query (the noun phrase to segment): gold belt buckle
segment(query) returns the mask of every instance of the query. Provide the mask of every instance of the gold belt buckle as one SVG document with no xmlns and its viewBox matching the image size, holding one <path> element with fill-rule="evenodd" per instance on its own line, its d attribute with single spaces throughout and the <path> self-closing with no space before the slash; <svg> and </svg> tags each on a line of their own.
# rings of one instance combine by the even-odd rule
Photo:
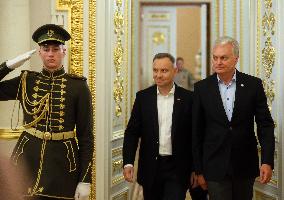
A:
<svg viewBox="0 0 284 200">
<path fill-rule="evenodd" d="M 47 132 L 44 132 L 43 137 L 44 140 L 51 140 L 51 133 Z"/>
</svg>

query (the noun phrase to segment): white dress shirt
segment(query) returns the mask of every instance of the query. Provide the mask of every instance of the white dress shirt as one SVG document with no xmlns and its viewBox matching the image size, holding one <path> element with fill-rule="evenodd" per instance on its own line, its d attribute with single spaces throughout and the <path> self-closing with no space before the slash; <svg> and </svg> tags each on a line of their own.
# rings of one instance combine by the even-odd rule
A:
<svg viewBox="0 0 284 200">
<path fill-rule="evenodd" d="M 173 86 L 168 95 L 164 96 L 160 93 L 158 87 L 157 88 L 157 105 L 158 113 L 159 133 L 159 154 L 163 156 L 164 155 L 172 155 L 172 142 L 171 138 L 172 118 L 173 108 L 174 102 L 174 98 L 175 86 L 173 83 Z"/>
<path fill-rule="evenodd" d="M 174 96 L 175 86 L 173 83 L 173 86 L 168 95 L 164 96 L 160 93 L 158 87 L 157 88 L 157 104 L 158 114 L 159 134 L 159 155 L 163 156 L 168 155 L 172 155 L 171 129 L 172 127 L 172 117 L 174 101 Z M 123 166 L 125 167 L 123 168 L 129 167 L 133 167 L 133 165 L 131 164 L 127 164 Z"/>
<path fill-rule="evenodd" d="M 219 89 L 223 104 L 223 106 L 225 110 L 228 120 L 231 121 L 232 116 L 233 112 L 235 98 L 236 84 L 236 72 L 235 72 L 233 77 L 231 81 L 230 81 L 228 85 L 224 84 L 224 83 L 217 75 Z"/>
</svg>

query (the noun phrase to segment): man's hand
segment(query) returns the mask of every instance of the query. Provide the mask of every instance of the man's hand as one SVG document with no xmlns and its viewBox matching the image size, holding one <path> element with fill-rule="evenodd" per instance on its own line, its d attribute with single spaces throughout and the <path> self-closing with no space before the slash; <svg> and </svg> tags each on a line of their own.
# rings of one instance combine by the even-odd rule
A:
<svg viewBox="0 0 284 200">
<path fill-rule="evenodd" d="M 206 183 L 205 179 L 203 175 L 197 175 L 198 183 L 203 190 L 207 190 L 208 188 L 207 181 Z"/>
<path fill-rule="evenodd" d="M 272 175 L 272 170 L 270 165 L 266 164 L 262 164 L 260 168 L 260 183 L 264 184 L 268 183 L 271 179 Z"/>
<path fill-rule="evenodd" d="M 134 168 L 132 166 L 128 166 L 123 169 L 123 173 L 125 180 L 129 182 L 133 182 L 133 180 Z"/>
<path fill-rule="evenodd" d="M 6 61 L 6 63 L 7 67 L 11 69 L 15 69 L 15 68 L 19 67 L 25 63 L 25 61 L 26 61 L 31 58 L 32 54 L 36 52 L 36 49 L 29 51 L 14 58 L 10 60 Z"/>
<path fill-rule="evenodd" d="M 89 197 L 91 189 L 91 184 L 89 183 L 79 182 L 76 189 L 74 198 L 76 199 L 74 200 L 89 200 Z"/>
<path fill-rule="evenodd" d="M 198 176 L 194 173 L 196 172 L 192 172 L 191 175 L 190 179 L 190 183 L 191 187 L 189 188 L 194 188 L 198 186 L 199 185 L 198 182 Z"/>
</svg>

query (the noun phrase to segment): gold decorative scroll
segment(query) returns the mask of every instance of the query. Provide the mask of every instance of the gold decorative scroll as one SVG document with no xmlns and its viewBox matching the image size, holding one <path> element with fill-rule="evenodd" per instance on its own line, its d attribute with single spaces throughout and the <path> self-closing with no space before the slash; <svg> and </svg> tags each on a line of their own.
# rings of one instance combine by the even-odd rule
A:
<svg viewBox="0 0 284 200">
<path fill-rule="evenodd" d="M 71 35 L 70 52 L 70 70 L 69 68 L 70 73 L 82 76 L 83 72 L 83 0 L 56 0 L 57 11 L 58 10 L 63 10 L 68 11 L 68 28 Z"/>
<path fill-rule="evenodd" d="M 112 185 L 116 185 L 124 181 L 124 176 L 122 175 L 120 176 L 119 176 L 113 179 L 112 181 Z"/>
<path fill-rule="evenodd" d="M 69 72 L 81 76 L 83 73 L 83 0 L 56 0 L 56 10 L 63 10 L 68 12 L 68 28 L 71 35 L 71 40 L 69 54 L 70 55 L 69 59 L 70 67 Z M 89 0 L 89 63 L 89 77 L 88 81 L 92 97 L 93 114 L 93 118 L 94 150 L 93 158 L 92 175 L 91 198 L 92 200 L 96 200 L 96 170 L 95 166 L 96 160 L 96 135 L 95 116 L 96 90 L 96 86 L 95 82 L 96 78 L 96 68 L 95 70 L 96 62 L 96 4 L 96 0 Z"/>
<path fill-rule="evenodd" d="M 119 148 L 112 149 L 112 157 L 114 158 L 115 157 L 122 156 L 122 147 L 117 147 Z"/>
<path fill-rule="evenodd" d="M 264 74 L 264 78 L 263 83 L 265 91 L 268 100 L 268 104 L 270 111 L 272 108 L 272 104 L 274 100 L 275 96 L 275 81 L 271 79 L 271 76 L 275 62 L 276 56 L 276 51 L 272 43 L 272 37 L 274 36 L 275 32 L 275 21 L 276 23 L 275 15 L 272 11 L 272 0 L 264 0 L 265 6 L 264 14 L 262 18 L 262 25 L 263 35 L 265 38 L 265 46 L 262 50 L 262 62 Z"/>
<path fill-rule="evenodd" d="M 122 0 L 116 0 L 116 5 L 117 7 L 114 14 L 114 25 L 115 29 L 114 31 L 116 35 L 116 42 L 114 52 L 114 61 L 113 59 L 116 75 L 114 81 L 113 97 L 115 102 L 115 115 L 116 117 L 120 117 L 122 113 L 122 109 L 121 104 L 123 100 L 124 88 L 124 80 L 122 74 L 122 69 L 124 62 L 124 58 L 123 56 L 124 52 L 124 48 L 122 42 L 122 37 L 124 32 L 123 30 L 125 21 L 124 20 L 124 16 L 122 12 Z"/>
<path fill-rule="evenodd" d="M 89 0 L 89 86 L 91 93 L 92 97 L 93 117 L 93 125 L 94 145 L 93 161 L 92 172 L 92 179 L 91 194 L 91 198 L 92 200 L 96 200 L 96 120 L 95 116 L 96 108 L 96 78 L 96 0 Z"/>
<path fill-rule="evenodd" d="M 165 44 L 163 43 L 165 43 L 166 35 L 165 37 L 164 33 L 157 31 L 158 32 L 154 32 L 152 36 L 152 40 L 155 45 Z"/>
<path fill-rule="evenodd" d="M 158 21 L 165 20 L 169 20 L 170 18 L 170 14 L 168 13 L 162 13 L 160 14 L 156 13 L 154 14 L 149 14 L 149 18 L 153 20 L 160 20 Z"/>
<path fill-rule="evenodd" d="M 128 57 L 129 59 L 128 54 L 128 16 L 129 18 L 128 11 L 128 0 L 125 0 L 125 39 L 126 37 L 125 44 L 126 48 L 125 49 L 125 58 L 126 56 L 125 63 L 125 89 L 126 87 L 125 94 L 125 126 L 127 125 L 128 119 L 128 89 L 129 91 L 128 82 Z"/>
<path fill-rule="evenodd" d="M 123 160 L 121 159 L 117 159 L 119 160 L 113 160 L 112 163 L 112 173 L 115 174 L 120 173 L 122 170 L 123 164 Z"/>
</svg>

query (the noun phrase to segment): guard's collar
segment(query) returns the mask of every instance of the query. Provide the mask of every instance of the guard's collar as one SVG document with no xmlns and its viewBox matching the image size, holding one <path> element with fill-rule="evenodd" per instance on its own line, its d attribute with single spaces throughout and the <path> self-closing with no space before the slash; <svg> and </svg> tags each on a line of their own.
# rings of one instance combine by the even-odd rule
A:
<svg viewBox="0 0 284 200">
<path fill-rule="evenodd" d="M 51 77 L 57 77 L 66 73 L 65 72 L 63 65 L 62 67 L 56 70 L 51 72 L 49 71 L 45 68 L 42 69 L 42 73 L 44 76 Z"/>
</svg>

